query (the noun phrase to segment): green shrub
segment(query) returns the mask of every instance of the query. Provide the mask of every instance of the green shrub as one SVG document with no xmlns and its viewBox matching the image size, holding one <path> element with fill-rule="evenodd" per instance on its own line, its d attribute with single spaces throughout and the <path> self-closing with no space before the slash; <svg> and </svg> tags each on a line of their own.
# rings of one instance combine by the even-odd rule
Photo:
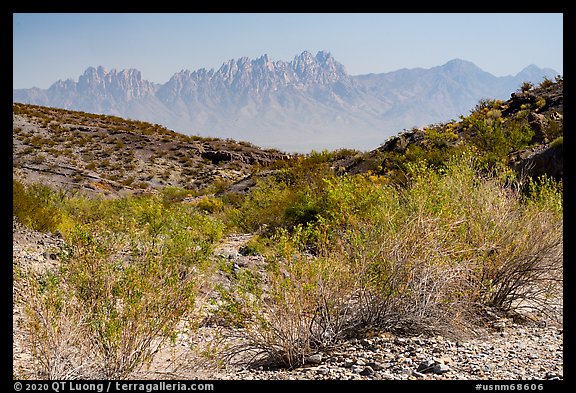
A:
<svg viewBox="0 0 576 393">
<path fill-rule="evenodd" d="M 534 87 L 532 83 L 530 82 L 523 82 L 520 88 L 521 91 L 523 92 L 527 92 L 531 90 Z"/>
<path fill-rule="evenodd" d="M 498 117 L 494 118 L 490 118 L 483 112 L 477 112 L 469 116 L 463 120 L 463 125 L 466 131 L 466 139 L 476 148 L 479 155 L 480 164 L 486 167 L 492 167 L 498 164 L 505 162 L 507 155 L 511 152 L 520 149 L 529 145 L 534 137 L 534 132 L 528 123 L 525 116 L 521 115 L 514 119 L 510 119 L 504 120 Z"/>
<path fill-rule="evenodd" d="M 27 312 L 24 325 L 31 351 L 39 361 L 35 365 L 38 378 L 125 378 L 148 364 L 159 351 L 174 339 L 179 325 L 183 320 L 194 321 L 202 304 L 196 301 L 197 294 L 210 291 L 212 269 L 208 258 L 212 255 L 212 244 L 222 236 L 224 224 L 188 205 L 164 203 L 161 196 L 143 196 L 110 200 L 88 199 L 81 197 L 63 198 L 61 227 L 66 244 L 61 255 L 62 262 L 58 270 L 37 276 L 30 271 L 23 271 L 19 276 L 28 283 L 25 293 L 17 300 Z"/>
<path fill-rule="evenodd" d="M 244 200 L 241 210 L 241 214 L 238 214 L 236 224 L 241 228 L 250 232 L 259 230 L 262 226 L 281 227 L 284 222 L 283 218 L 284 212 L 287 206 L 294 197 L 293 192 L 287 185 L 281 182 L 279 183 L 269 177 L 268 179 L 258 180 L 258 185 Z"/>
<path fill-rule="evenodd" d="M 555 83 L 547 77 L 544 77 L 543 81 L 538 85 L 542 88 L 546 88 L 551 86 Z"/>
<path fill-rule="evenodd" d="M 168 204 L 177 202 L 181 202 L 184 198 L 189 197 L 196 196 L 196 192 L 192 190 L 179 187 L 169 186 L 161 188 L 160 193 L 163 203 Z"/>
<path fill-rule="evenodd" d="M 61 212 L 56 203 L 55 194 L 49 187 L 41 184 L 33 184 L 26 186 L 16 179 L 13 179 L 13 215 L 23 224 L 35 230 L 46 232 L 55 232 L 61 219 Z"/>
<path fill-rule="evenodd" d="M 307 206 L 314 206 L 314 219 L 292 227 L 284 225 L 291 217 L 277 213 L 268 258 L 268 287 L 259 289 L 264 295 L 253 295 L 247 303 L 235 298 L 235 307 L 252 318 L 244 318 L 243 343 L 229 349 L 230 353 L 247 352 L 257 364 L 270 363 L 293 367 L 304 363 L 308 355 L 331 348 L 340 340 L 372 328 L 414 333 L 451 333 L 455 327 L 469 324 L 478 305 L 490 305 L 506 311 L 522 307 L 532 300 L 540 310 L 546 311 L 547 303 L 536 299 L 546 299 L 562 286 L 562 216 L 557 211 L 559 195 L 551 185 L 543 185 L 537 195 L 546 202 L 529 202 L 519 194 L 504 190 L 503 177 L 477 173 L 477 157 L 469 153 L 450 159 L 441 170 L 434 170 L 424 162 L 407 164 L 407 182 L 405 188 L 375 181 L 369 176 L 346 176 L 310 181 L 306 186 L 283 188 L 271 181 L 260 183 L 245 207 L 258 216 L 271 210 L 307 212 Z M 268 200 L 258 196 L 260 192 L 268 196 Z M 303 192 L 307 200 L 296 197 Z"/>
<path fill-rule="evenodd" d="M 70 256 L 63 261 L 65 265 L 58 274 L 59 284 L 50 290 L 30 295 L 44 297 L 40 310 L 32 309 L 28 313 L 36 330 L 36 352 L 41 351 L 48 337 L 59 333 L 49 331 L 44 321 L 32 319 L 39 313 L 47 314 L 52 324 L 64 321 L 84 321 L 82 329 L 85 339 L 81 344 L 90 347 L 91 374 L 100 378 L 125 378 L 133 371 L 150 361 L 166 340 L 173 336 L 176 325 L 193 307 L 193 303 L 201 278 L 191 267 L 174 263 L 174 259 L 164 251 L 160 254 L 149 241 L 141 241 L 136 249 L 116 234 L 101 234 L 97 239 L 84 230 L 74 233 Z M 131 251 L 131 259 L 123 260 L 118 254 L 122 250 Z M 62 308 L 57 300 L 78 306 Z"/>
<path fill-rule="evenodd" d="M 525 203 L 529 205 L 533 204 L 540 210 L 552 212 L 561 217 L 563 213 L 563 182 L 554 180 L 554 179 L 546 175 L 535 178 L 529 177 L 525 186 Z"/>
<path fill-rule="evenodd" d="M 224 207 L 223 203 L 220 199 L 215 197 L 204 196 L 195 204 L 200 210 L 205 211 L 209 213 L 213 213 L 222 211 Z"/>
</svg>

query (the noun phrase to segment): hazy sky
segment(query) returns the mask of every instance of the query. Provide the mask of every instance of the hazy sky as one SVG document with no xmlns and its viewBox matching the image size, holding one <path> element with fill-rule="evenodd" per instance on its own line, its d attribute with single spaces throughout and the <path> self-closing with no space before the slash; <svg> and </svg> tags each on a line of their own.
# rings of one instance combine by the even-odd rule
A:
<svg viewBox="0 0 576 393">
<path fill-rule="evenodd" d="M 454 58 L 464 59 L 497 76 L 514 75 L 530 63 L 542 68 L 549 67 L 563 75 L 563 13 L 451 13 L 447 14 L 393 13 L 197 13 L 183 14 L 155 13 L 119 14 L 113 13 L 91 14 L 55 13 L 31 14 L 13 13 L 13 88 L 47 87 L 59 79 L 77 79 L 88 67 L 101 65 L 108 69 L 135 68 L 141 70 L 143 79 L 165 84 L 174 73 L 184 69 L 218 68 L 228 60 L 246 56 L 254 59 L 267 53 L 273 60 L 289 61 L 306 49 L 313 53 L 327 49 L 352 75 L 389 72 L 403 68 L 430 67 L 441 65 Z"/>
</svg>

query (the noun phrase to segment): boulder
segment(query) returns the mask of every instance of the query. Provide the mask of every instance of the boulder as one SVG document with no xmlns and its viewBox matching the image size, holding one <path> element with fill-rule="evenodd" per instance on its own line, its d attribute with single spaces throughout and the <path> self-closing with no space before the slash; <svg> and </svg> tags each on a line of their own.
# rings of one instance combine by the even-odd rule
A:
<svg viewBox="0 0 576 393">
<path fill-rule="evenodd" d="M 509 157 L 509 164 L 515 171 L 522 175 L 530 176 L 534 178 L 544 175 L 546 175 L 558 180 L 563 178 L 563 143 L 557 143 L 549 145 L 541 145 L 511 153 Z"/>
</svg>

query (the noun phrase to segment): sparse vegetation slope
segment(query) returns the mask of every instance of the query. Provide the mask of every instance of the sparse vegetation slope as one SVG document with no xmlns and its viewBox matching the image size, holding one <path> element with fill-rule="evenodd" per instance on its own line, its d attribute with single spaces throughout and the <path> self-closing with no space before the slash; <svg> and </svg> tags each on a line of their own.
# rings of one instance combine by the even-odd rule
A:
<svg viewBox="0 0 576 393">
<path fill-rule="evenodd" d="M 222 362 L 293 367 L 304 365 L 312 355 L 329 351 L 344 341 L 374 330 L 416 334 L 458 335 L 481 326 L 487 309 L 521 316 L 527 310 L 552 316 L 563 284 L 563 218 L 562 177 L 555 173 L 533 173 L 519 168 L 512 159 L 521 149 L 556 148 L 562 135 L 561 80 L 526 87 L 508 102 L 485 101 L 462 120 L 401 134 L 373 152 L 342 151 L 310 153 L 250 168 L 253 185 L 239 192 L 233 187 L 221 186 L 201 198 L 191 198 L 181 188 L 158 185 L 154 191 L 108 199 L 13 179 L 13 214 L 17 220 L 33 229 L 59 233 L 65 245 L 60 249 L 58 268 L 37 272 L 15 262 L 14 278 L 18 305 L 26 309 L 23 325 L 29 348 L 37 360 L 32 378 L 126 378 L 153 361 L 156 354 L 182 333 L 193 337 L 198 327 L 213 324 L 223 328 L 225 344 L 214 355 Z M 230 231 L 254 234 L 243 252 L 260 257 L 257 265 L 239 266 L 212 254 L 221 237 Z M 19 152 L 34 136 L 23 136 L 15 112 L 15 166 L 25 158 Z M 212 158 L 228 156 L 215 149 Z"/>
</svg>

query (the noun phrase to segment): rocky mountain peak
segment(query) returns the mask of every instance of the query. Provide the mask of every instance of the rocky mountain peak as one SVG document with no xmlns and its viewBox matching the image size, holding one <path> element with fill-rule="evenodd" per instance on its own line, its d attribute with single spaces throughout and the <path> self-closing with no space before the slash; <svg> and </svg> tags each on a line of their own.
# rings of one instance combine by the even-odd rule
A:
<svg viewBox="0 0 576 393">
<path fill-rule="evenodd" d="M 533 64 L 531 64 L 521 70 L 516 76 L 516 78 L 526 81 L 536 80 L 541 79 L 545 76 L 550 75 L 554 75 L 555 71 L 549 68 L 540 69 L 540 68 Z"/>
<path fill-rule="evenodd" d="M 317 62 L 324 63 L 333 63 L 336 61 L 335 60 L 331 53 L 323 50 L 318 52 L 317 53 L 315 57 Z"/>
<path fill-rule="evenodd" d="M 291 67 L 302 82 L 322 83 L 322 84 L 335 82 L 348 77 L 343 65 L 337 62 L 329 52 L 325 51 L 319 51 L 314 57 L 309 51 L 303 51 L 300 55 L 296 56 L 291 63 Z"/>
<path fill-rule="evenodd" d="M 90 66 L 80 77 L 77 86 L 78 93 L 89 93 L 101 97 L 109 97 L 122 100 L 130 100 L 134 98 L 149 96 L 155 94 L 155 89 L 154 84 L 142 79 L 141 72 L 136 69 L 126 69 L 119 71 L 115 69 L 107 70 L 101 65 L 96 68 Z"/>
<path fill-rule="evenodd" d="M 290 62 L 280 60 L 274 61 L 267 53 L 255 59 L 244 57 L 237 59 L 231 59 L 222 64 L 218 70 L 207 72 L 195 71 L 191 73 L 182 71 L 176 75 L 166 84 L 181 89 L 184 84 L 194 90 L 197 84 L 209 86 L 211 91 L 217 91 L 220 85 L 232 88 L 236 92 L 253 92 L 260 93 L 266 91 L 273 91 L 293 83 L 299 86 L 307 86 L 311 84 L 329 84 L 348 77 L 343 66 L 335 60 L 329 52 L 321 51 L 314 55 L 308 51 L 304 51 Z"/>
<path fill-rule="evenodd" d="M 295 56 L 294 61 L 296 63 L 302 62 L 303 63 L 311 63 L 315 60 L 313 54 L 306 50 L 300 54 Z"/>
<path fill-rule="evenodd" d="M 443 70 L 453 73 L 483 73 L 484 71 L 477 66 L 472 62 L 460 59 L 452 59 L 446 63 L 442 66 L 441 66 Z"/>
<path fill-rule="evenodd" d="M 265 68 L 267 70 L 271 72 L 275 70 L 275 63 L 273 62 L 268 54 L 264 54 L 264 55 L 257 59 L 256 62 L 258 64 Z"/>
</svg>

